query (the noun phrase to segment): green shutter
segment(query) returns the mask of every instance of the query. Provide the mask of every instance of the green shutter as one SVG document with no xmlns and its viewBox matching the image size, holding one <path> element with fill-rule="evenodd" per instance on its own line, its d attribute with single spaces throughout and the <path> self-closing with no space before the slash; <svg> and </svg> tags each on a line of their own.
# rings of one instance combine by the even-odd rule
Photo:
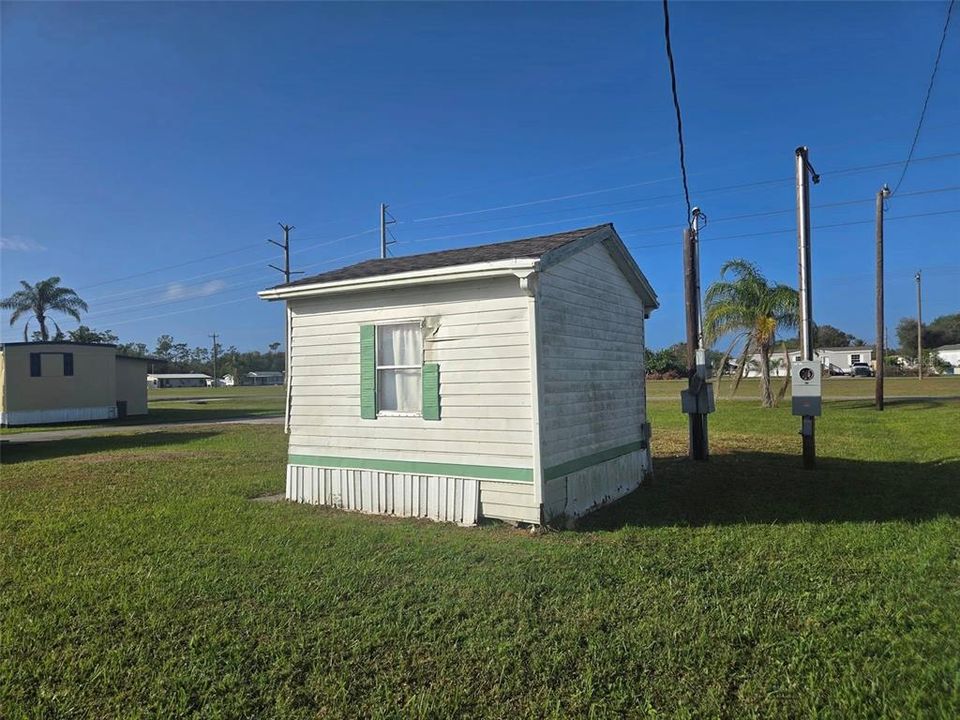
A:
<svg viewBox="0 0 960 720">
<path fill-rule="evenodd" d="M 439 365 L 435 363 L 425 363 L 422 368 L 422 416 L 424 420 L 431 420 L 436 421 L 440 420 L 439 369 Z"/>
<path fill-rule="evenodd" d="M 362 325 L 360 329 L 360 413 L 362 419 L 376 419 L 377 414 L 376 401 L 376 328 L 372 325 Z"/>
</svg>

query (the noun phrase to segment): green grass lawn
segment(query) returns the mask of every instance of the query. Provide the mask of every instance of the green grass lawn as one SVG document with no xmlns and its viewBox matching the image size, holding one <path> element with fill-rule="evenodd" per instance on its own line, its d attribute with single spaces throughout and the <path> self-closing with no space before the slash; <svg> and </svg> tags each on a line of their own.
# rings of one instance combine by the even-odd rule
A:
<svg viewBox="0 0 960 720">
<path fill-rule="evenodd" d="M 655 481 L 573 530 L 535 535 L 496 524 L 472 529 L 250 500 L 282 489 L 286 439 L 278 426 L 227 426 L 81 439 L 3 449 L 0 506 L 0 717 L 494 717 L 958 717 L 960 705 L 960 399 L 893 402 L 882 415 L 858 400 L 831 402 L 818 425 L 819 467 L 814 473 L 800 469 L 798 423 L 785 408 L 765 412 L 749 403 L 724 403 L 711 418 L 712 461 L 695 465 L 685 459 L 685 419 L 670 402 L 651 402 L 656 469 Z"/>
<path fill-rule="evenodd" d="M 885 377 L 884 389 L 885 397 L 936 396 L 960 397 L 960 376 L 940 376 L 919 380 L 914 377 Z M 873 398 L 875 390 L 875 378 L 830 377 L 822 379 L 823 396 L 826 400 L 852 397 Z M 650 399 L 670 398 L 679 400 L 679 392 L 687 386 L 687 380 L 647 380 L 648 395 Z M 744 378 L 741 383 L 734 397 L 745 400 L 759 399 L 759 378 Z M 733 381 L 728 377 L 724 377 L 721 382 L 718 396 L 721 400 L 730 396 Z M 772 378 L 772 385 L 775 392 L 780 390 L 784 378 Z M 786 397 L 791 396 L 788 388 Z"/>
</svg>

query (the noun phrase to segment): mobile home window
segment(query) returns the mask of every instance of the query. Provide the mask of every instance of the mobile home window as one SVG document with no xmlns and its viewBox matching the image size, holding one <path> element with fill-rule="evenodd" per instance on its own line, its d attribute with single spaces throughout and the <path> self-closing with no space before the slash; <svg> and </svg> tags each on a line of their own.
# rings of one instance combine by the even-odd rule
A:
<svg viewBox="0 0 960 720">
<path fill-rule="evenodd" d="M 422 334 L 419 322 L 378 326 L 376 347 L 377 357 L 377 377 L 376 381 L 378 405 L 379 412 L 420 415 L 422 407 Z"/>
<path fill-rule="evenodd" d="M 861 355 L 859 354 L 852 354 L 851 357 L 851 363 L 857 363 L 861 362 Z"/>
</svg>

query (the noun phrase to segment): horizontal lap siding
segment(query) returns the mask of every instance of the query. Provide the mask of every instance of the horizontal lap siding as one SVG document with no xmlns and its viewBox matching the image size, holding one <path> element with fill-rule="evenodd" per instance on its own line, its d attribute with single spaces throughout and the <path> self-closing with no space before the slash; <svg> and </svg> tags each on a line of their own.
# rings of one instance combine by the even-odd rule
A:
<svg viewBox="0 0 960 720">
<path fill-rule="evenodd" d="M 541 337 L 540 356 L 542 465 L 546 469 L 635 442 L 641 438 L 641 426 L 644 421 L 644 388 L 643 365 L 644 333 L 642 302 L 602 245 L 595 245 L 544 271 L 541 279 L 539 322 Z"/>
<path fill-rule="evenodd" d="M 525 468 L 532 468 L 532 435 L 528 309 L 516 278 L 367 292 L 327 298 L 291 301 L 292 322 L 290 454 Z M 375 420 L 361 420 L 359 408 L 359 329 L 361 325 L 421 319 L 438 330 L 424 340 L 424 360 L 440 364 L 440 422 L 406 417 L 380 417 Z"/>
</svg>

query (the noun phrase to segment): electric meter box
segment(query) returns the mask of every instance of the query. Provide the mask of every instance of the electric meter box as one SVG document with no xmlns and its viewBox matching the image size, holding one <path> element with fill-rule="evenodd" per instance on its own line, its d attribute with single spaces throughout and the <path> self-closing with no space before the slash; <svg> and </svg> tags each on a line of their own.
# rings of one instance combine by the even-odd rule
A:
<svg viewBox="0 0 960 720">
<path fill-rule="evenodd" d="M 798 361 L 791 366 L 792 414 L 802 416 L 820 416 L 822 395 L 821 382 L 821 365 L 819 361 Z"/>
<path fill-rule="evenodd" d="M 712 383 L 702 383 L 699 393 L 693 393 L 686 389 L 681 390 L 681 409 L 683 413 L 690 414 L 709 414 L 715 412 L 715 404 L 714 389 Z"/>
</svg>

